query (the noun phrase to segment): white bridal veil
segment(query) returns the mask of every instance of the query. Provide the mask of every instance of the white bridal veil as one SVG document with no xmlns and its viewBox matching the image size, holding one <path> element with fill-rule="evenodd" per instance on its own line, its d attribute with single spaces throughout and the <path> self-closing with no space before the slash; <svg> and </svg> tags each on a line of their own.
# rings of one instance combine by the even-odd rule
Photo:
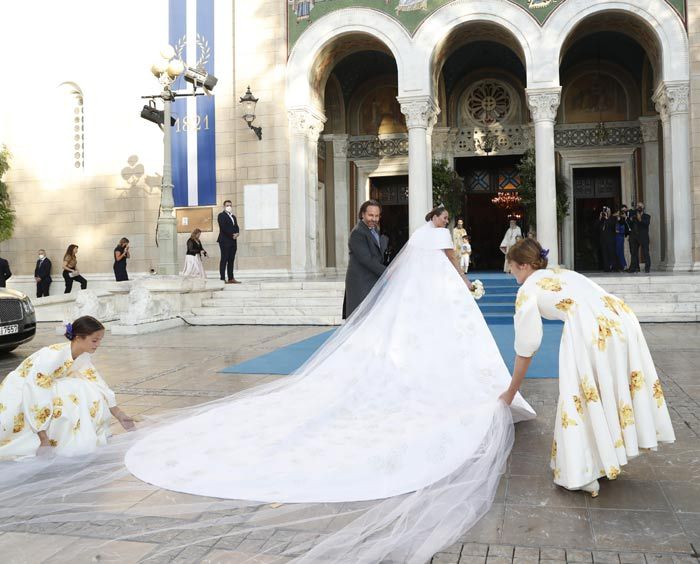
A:
<svg viewBox="0 0 700 564">
<path fill-rule="evenodd" d="M 453 247 L 448 231 L 428 224 L 417 231 L 355 313 L 293 376 L 199 407 L 172 412 L 132 433 L 120 435 L 90 456 L 70 459 L 34 459 L 0 464 L 0 521 L 7 530 L 29 530 L 50 526 L 81 535 L 101 524 L 116 537 L 143 541 L 154 535 L 169 539 L 159 552 L 180 549 L 210 536 L 254 561 L 254 554 L 301 562 L 425 562 L 436 552 L 459 539 L 490 507 L 513 442 L 513 421 L 535 416 L 531 408 L 519 395 L 511 410 L 496 399 L 509 383 L 509 374 L 484 320 L 459 275 L 441 249 Z M 161 515 L 156 521 L 143 515 Z M 161 489 L 193 495 L 165 493 Z"/>
</svg>

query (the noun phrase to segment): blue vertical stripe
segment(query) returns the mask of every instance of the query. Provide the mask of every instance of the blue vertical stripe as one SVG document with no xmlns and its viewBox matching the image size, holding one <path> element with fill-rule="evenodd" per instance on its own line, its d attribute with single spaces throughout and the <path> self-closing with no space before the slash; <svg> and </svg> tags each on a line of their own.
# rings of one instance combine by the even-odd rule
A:
<svg viewBox="0 0 700 564">
<path fill-rule="evenodd" d="M 183 128 L 182 120 L 186 115 L 186 101 L 183 97 L 175 100 L 172 105 L 173 117 L 179 120 L 176 126 L 172 128 L 172 142 L 171 151 L 175 206 L 188 206 L 188 199 L 187 180 L 188 176 L 187 163 L 187 135 Z M 187 48 L 185 39 L 186 31 L 186 0 L 169 0 L 169 43 L 177 49 L 182 48 L 180 55 L 184 61 L 187 57 Z M 184 89 L 187 84 L 181 76 L 172 86 L 172 90 Z M 170 124 L 165 124 L 166 128 Z"/>
<path fill-rule="evenodd" d="M 199 125 L 197 136 L 198 151 L 197 155 L 198 173 L 198 193 L 199 205 L 216 205 L 216 162 L 215 139 L 215 105 L 213 96 L 203 96 L 197 98 L 197 110 Z M 197 0 L 197 31 L 198 35 L 208 48 L 209 55 L 204 65 L 207 72 L 215 76 L 214 61 L 214 46 L 215 42 L 214 27 L 214 0 Z M 198 57 L 201 57 L 201 46 L 198 50 Z"/>
</svg>

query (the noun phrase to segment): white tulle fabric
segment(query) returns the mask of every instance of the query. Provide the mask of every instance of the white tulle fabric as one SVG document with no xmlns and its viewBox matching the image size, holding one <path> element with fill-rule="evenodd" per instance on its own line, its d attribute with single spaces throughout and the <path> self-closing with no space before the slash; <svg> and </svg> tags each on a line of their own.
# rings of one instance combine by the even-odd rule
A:
<svg viewBox="0 0 700 564">
<path fill-rule="evenodd" d="M 513 443 L 513 421 L 534 417 L 534 411 L 519 395 L 510 409 L 497 399 L 509 382 L 509 374 L 480 312 L 463 281 L 442 250 L 453 248 L 449 232 L 427 224 L 415 233 L 363 303 L 314 356 L 292 376 L 207 405 L 172 414 L 146 429 L 118 438 L 86 461 L 52 461 L 48 468 L 37 464 L 15 469 L 13 478 L 0 473 L 0 517 L 31 514 L 30 523 L 130 519 L 119 503 L 125 492 L 158 487 L 203 496 L 167 506 L 167 514 L 173 517 L 172 529 L 230 525 L 229 537 L 261 532 L 286 541 L 256 549 L 257 554 L 273 553 L 300 562 L 425 562 L 436 552 L 455 541 L 489 509 Z M 127 475 L 127 469 L 143 483 Z"/>
</svg>

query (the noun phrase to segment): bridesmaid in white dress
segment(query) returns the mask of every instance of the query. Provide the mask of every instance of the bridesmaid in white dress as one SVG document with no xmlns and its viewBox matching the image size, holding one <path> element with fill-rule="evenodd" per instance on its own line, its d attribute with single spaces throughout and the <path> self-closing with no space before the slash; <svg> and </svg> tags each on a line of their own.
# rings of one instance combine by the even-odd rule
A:
<svg viewBox="0 0 700 564">
<path fill-rule="evenodd" d="M 623 301 L 580 274 L 564 269 L 547 269 L 547 253 L 535 239 L 524 239 L 514 245 L 507 254 L 513 275 L 521 286 L 516 299 L 515 330 L 516 362 L 511 385 L 501 397 L 509 404 L 523 381 L 532 357 L 539 348 L 543 334 L 542 317 L 564 321 L 559 360 L 559 396 L 551 456 L 551 464 L 555 483 L 568 489 L 589 491 L 595 498 L 599 490 L 598 478 L 616 479 L 629 459 L 639 455 L 642 449 L 656 449 L 660 442 L 673 442 L 675 437 L 659 378 L 637 318 Z"/>
<path fill-rule="evenodd" d="M 134 422 L 117 407 L 115 395 L 92 364 L 91 356 L 98 348 L 104 335 L 104 327 L 98 320 L 84 315 L 67 326 L 66 335 L 70 342 L 44 347 L 27 358 L 0 383 L 0 459 L 13 459 L 34 456 L 41 449 L 61 455 L 71 456 L 89 453 L 108 441 L 111 416 L 115 417 L 125 429 L 134 428 Z"/>
</svg>

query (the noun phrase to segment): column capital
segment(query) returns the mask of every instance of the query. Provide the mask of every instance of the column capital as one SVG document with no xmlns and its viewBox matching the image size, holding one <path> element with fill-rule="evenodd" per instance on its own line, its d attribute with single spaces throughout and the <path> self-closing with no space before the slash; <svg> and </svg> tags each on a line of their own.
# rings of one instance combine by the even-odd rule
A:
<svg viewBox="0 0 700 564">
<path fill-rule="evenodd" d="M 349 135 L 347 134 L 323 134 L 323 140 L 327 141 L 332 143 L 333 156 L 337 159 L 343 159 L 347 158 Z"/>
<path fill-rule="evenodd" d="M 673 115 L 680 114 L 687 114 L 689 111 L 689 99 L 690 87 L 688 81 L 676 81 L 672 82 L 661 82 L 654 93 L 652 100 L 654 101 L 657 112 L 660 114 L 662 120 L 666 120 Z"/>
<path fill-rule="evenodd" d="M 659 119 L 655 116 L 640 116 L 639 120 L 643 143 L 647 143 L 658 142 L 658 125 Z"/>
<path fill-rule="evenodd" d="M 561 87 L 554 88 L 534 89 L 526 89 L 527 101 L 534 123 L 546 121 L 554 122 L 556 118 L 558 108 L 560 103 L 561 93 Z"/>
<path fill-rule="evenodd" d="M 431 96 L 417 96 L 415 97 L 396 97 L 401 107 L 401 111 L 406 117 L 406 122 L 408 129 L 417 128 L 431 130 L 437 120 L 437 116 L 440 110 Z"/>
<path fill-rule="evenodd" d="M 288 118 L 292 134 L 303 135 L 312 143 L 317 143 L 324 126 L 326 119 L 325 115 L 321 112 L 310 107 L 288 108 Z"/>
</svg>

